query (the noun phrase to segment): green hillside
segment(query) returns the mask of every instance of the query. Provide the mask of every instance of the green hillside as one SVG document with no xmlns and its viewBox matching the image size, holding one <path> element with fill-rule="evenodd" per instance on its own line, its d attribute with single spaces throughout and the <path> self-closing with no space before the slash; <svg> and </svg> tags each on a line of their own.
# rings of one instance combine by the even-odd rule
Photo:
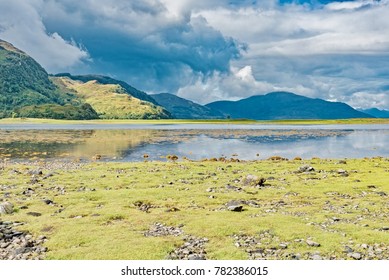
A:
<svg viewBox="0 0 389 280">
<path fill-rule="evenodd" d="M 65 90 L 71 91 L 78 99 L 90 105 L 98 114 L 100 118 L 105 119 L 164 119 L 171 118 L 171 114 L 163 108 L 152 103 L 135 97 L 130 93 L 120 84 L 114 83 L 115 84 L 101 83 L 96 80 L 80 79 L 81 76 L 64 76 L 62 77 L 57 76 L 51 78 L 57 86 Z M 78 79 L 74 80 L 69 77 Z"/>
<path fill-rule="evenodd" d="M 71 119 L 162 119 L 171 118 L 171 114 L 166 110 L 157 104 L 155 100 L 145 93 L 134 88 L 122 81 L 99 75 L 73 76 L 69 74 L 62 74 L 52 77 L 32 58 L 22 51 L 7 42 L 0 40 L 0 118 L 13 117 L 40 118 Z"/>
<path fill-rule="evenodd" d="M 57 117 L 67 119 L 89 119 L 98 118 L 97 114 L 86 105 L 79 101 L 70 93 L 64 92 L 54 85 L 50 79 L 47 73 L 36 61 L 26 54 L 5 41 L 0 40 L 0 118 L 13 116 L 24 117 L 42 117 L 53 118 Z M 66 104 L 66 107 L 62 106 Z"/>
</svg>

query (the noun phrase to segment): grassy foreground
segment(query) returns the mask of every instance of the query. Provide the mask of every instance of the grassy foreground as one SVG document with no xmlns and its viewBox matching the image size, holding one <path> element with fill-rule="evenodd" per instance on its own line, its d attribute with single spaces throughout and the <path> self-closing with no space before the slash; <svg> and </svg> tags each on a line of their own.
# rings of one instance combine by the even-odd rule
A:
<svg viewBox="0 0 389 280">
<path fill-rule="evenodd" d="M 315 255 L 327 259 L 351 259 L 350 251 L 359 252 L 362 258 L 381 259 L 389 259 L 389 206 L 388 202 L 389 186 L 389 160 L 384 158 L 355 159 L 344 161 L 320 159 L 287 161 L 274 158 L 270 160 L 247 162 L 165 162 L 109 163 L 96 162 L 85 164 L 52 162 L 30 163 L 0 163 L 0 197 L 14 204 L 16 212 L 10 215 L 2 215 L 0 219 L 25 222 L 19 229 L 30 231 L 34 236 L 47 235 L 47 259 L 165 259 L 168 254 L 184 243 L 183 236 L 168 235 L 152 237 L 143 235 L 156 223 L 179 228 L 187 235 L 208 239 L 205 248 L 207 259 L 247 259 L 255 257 L 251 252 L 265 252 L 267 259 L 293 259 L 298 255 L 302 259 L 308 259 Z M 243 206 L 243 212 L 229 211 L 225 204 L 232 200 L 238 200 Z M 316 170 L 307 172 L 298 172 L 302 165 L 309 165 Z M 261 177 L 267 181 L 261 186 L 256 185 Z M 379 248 L 371 254 L 369 248 Z M 250 239 L 258 242 L 243 242 Z M 314 241 L 309 246 L 307 240 Z"/>
</svg>

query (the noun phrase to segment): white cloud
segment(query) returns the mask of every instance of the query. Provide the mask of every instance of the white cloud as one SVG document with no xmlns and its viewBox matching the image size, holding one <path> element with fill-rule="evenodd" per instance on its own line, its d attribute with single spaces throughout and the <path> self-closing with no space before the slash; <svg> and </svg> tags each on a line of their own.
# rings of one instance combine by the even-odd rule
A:
<svg viewBox="0 0 389 280">
<path fill-rule="evenodd" d="M 0 9 L 2 13 L 0 20 L 0 37 L 26 52 L 39 62 L 46 70 L 55 72 L 70 68 L 77 65 L 89 57 L 86 50 L 75 43 L 66 41 L 57 33 L 49 34 L 46 29 L 37 11 L 37 10 L 44 2 L 37 0 L 30 1 L 16 0 L 10 1 L 4 0 L 0 0 Z"/>
<path fill-rule="evenodd" d="M 389 92 L 376 93 L 362 92 L 357 92 L 352 94 L 349 100 L 349 104 L 354 107 L 356 108 L 360 108 L 364 109 L 369 108 L 378 108 L 382 109 L 389 108 Z M 367 107 L 366 104 L 370 104 Z"/>
<path fill-rule="evenodd" d="M 93 62 L 89 64 L 92 72 L 115 75 L 141 89 L 152 92 L 170 91 L 203 104 L 219 99 L 233 100 L 277 90 L 290 91 L 310 97 L 347 102 L 354 106 L 389 108 L 387 97 L 389 65 L 386 58 L 389 54 L 389 1 L 363 0 L 331 3 L 326 5 L 301 5 L 294 3 L 281 6 L 277 0 L 254 1 L 250 0 L 94 0 L 12 0 L 0 0 L 0 10 L 5 11 L 0 18 L 0 36 L 26 51 L 50 71 L 55 72 L 73 68 L 91 55 Z M 243 52 L 241 43 L 247 44 L 247 50 Z M 86 49 L 73 41 L 85 43 Z"/>
</svg>

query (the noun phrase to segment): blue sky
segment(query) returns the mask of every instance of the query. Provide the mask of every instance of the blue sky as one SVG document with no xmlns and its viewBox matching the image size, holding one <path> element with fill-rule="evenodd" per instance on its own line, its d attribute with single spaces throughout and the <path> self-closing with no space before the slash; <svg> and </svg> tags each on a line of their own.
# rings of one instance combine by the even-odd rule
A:
<svg viewBox="0 0 389 280">
<path fill-rule="evenodd" d="M 376 107 L 389 110 L 389 0 L 330 1 L 326 0 L 256 0 L 101 0 L 0 0 L 0 38 L 9 41 L 32 56 L 51 73 L 68 72 L 77 74 L 96 73 L 113 76 L 149 93 L 170 92 L 203 104 L 221 99 L 235 100 L 258 94 L 281 90 L 288 91 L 314 98 L 346 102 L 356 108 Z"/>
</svg>

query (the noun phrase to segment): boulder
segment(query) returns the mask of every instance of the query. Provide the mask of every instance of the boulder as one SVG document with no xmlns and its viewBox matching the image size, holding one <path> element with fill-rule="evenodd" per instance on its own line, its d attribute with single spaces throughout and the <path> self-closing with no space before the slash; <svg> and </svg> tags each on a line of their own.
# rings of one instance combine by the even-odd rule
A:
<svg viewBox="0 0 389 280">
<path fill-rule="evenodd" d="M 14 210 L 13 208 L 13 204 L 9 202 L 4 202 L 0 204 L 0 214 L 12 214 Z"/>
<path fill-rule="evenodd" d="M 226 205 L 228 210 L 231 211 L 235 212 L 239 212 L 243 211 L 243 206 L 241 202 L 239 201 L 232 200 L 226 203 Z"/>
</svg>

